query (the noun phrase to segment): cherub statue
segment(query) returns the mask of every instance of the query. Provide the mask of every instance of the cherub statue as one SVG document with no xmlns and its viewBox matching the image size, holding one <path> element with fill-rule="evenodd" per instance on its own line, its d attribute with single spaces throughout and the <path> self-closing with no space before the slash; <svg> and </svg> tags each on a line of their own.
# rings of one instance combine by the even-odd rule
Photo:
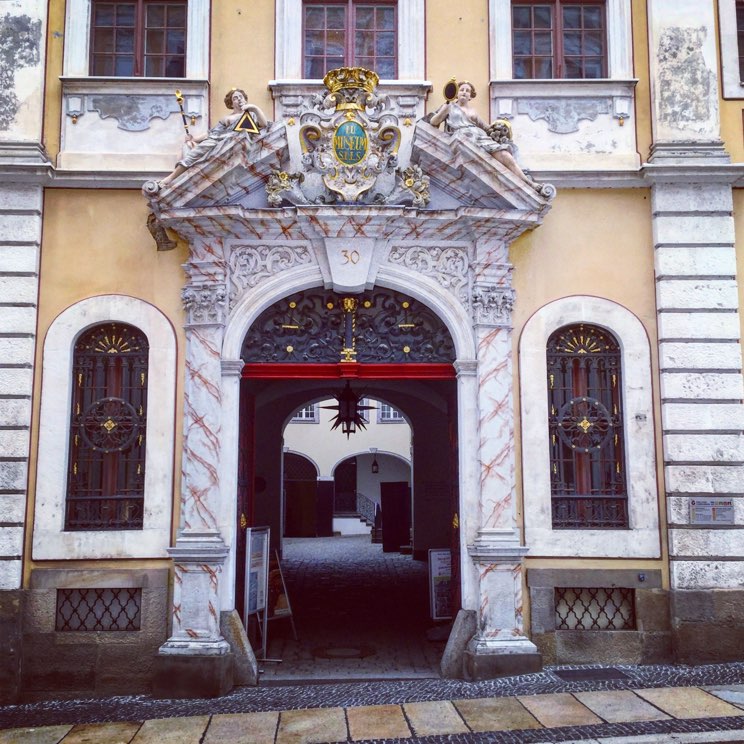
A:
<svg viewBox="0 0 744 744">
<path fill-rule="evenodd" d="M 267 128 L 268 120 L 260 108 L 247 102 L 247 94 L 241 89 L 232 88 L 226 95 L 224 100 L 226 107 L 233 112 L 219 120 L 217 124 L 206 133 L 196 138 L 187 132 L 185 139 L 186 144 L 190 149 L 182 159 L 178 161 L 173 172 L 159 182 L 159 186 L 163 187 L 182 174 L 186 169 L 210 156 L 216 155 L 218 146 L 232 134 L 235 126 L 245 111 L 251 113 L 259 129 Z"/>
<path fill-rule="evenodd" d="M 455 99 L 442 105 L 430 118 L 430 123 L 434 126 L 438 126 L 444 121 L 451 131 L 462 132 L 465 137 L 494 156 L 501 163 L 513 173 L 537 191 L 543 187 L 527 175 L 516 162 L 513 153 L 514 146 L 511 140 L 511 129 L 508 123 L 501 120 L 490 127 L 484 122 L 470 105 L 470 101 L 476 97 L 475 87 L 469 81 L 457 82 L 457 95 Z"/>
</svg>

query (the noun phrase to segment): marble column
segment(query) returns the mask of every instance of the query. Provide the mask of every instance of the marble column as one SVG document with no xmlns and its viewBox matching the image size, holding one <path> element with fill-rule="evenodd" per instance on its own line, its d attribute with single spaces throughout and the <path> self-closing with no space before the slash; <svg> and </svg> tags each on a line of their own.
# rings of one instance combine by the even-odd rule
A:
<svg viewBox="0 0 744 744">
<path fill-rule="evenodd" d="M 222 376 L 221 353 L 227 302 L 227 296 L 221 268 L 211 262 L 193 261 L 185 267 L 191 280 L 183 290 L 183 300 L 187 313 L 184 406 L 184 429 L 180 515 L 180 524 L 175 546 L 168 551 L 174 562 L 174 582 L 171 636 L 160 649 L 154 684 L 156 695 L 194 696 L 200 694 L 207 696 L 222 694 L 232 687 L 232 658 L 229 645 L 220 633 L 220 619 L 223 571 L 229 552 L 220 529 L 220 468 L 222 411 Z"/>
<path fill-rule="evenodd" d="M 740 659 L 741 626 L 728 609 L 744 602 L 744 498 L 744 418 L 741 341 L 732 183 L 728 156 L 720 139 L 715 9 L 713 0 L 649 1 L 654 143 L 646 174 L 652 185 L 653 230 L 661 387 L 661 408 L 672 598 L 672 623 L 678 660 L 691 663 Z"/>
<path fill-rule="evenodd" d="M 522 545 L 516 521 L 514 431 L 511 312 L 515 294 L 510 285 L 510 267 L 507 263 L 490 261 L 476 268 L 476 281 L 473 288 L 472 305 L 478 346 L 479 474 L 479 499 L 480 524 L 476 537 L 467 548 L 478 573 L 478 613 L 476 634 L 469 644 L 465 656 L 465 674 L 475 679 L 534 671 L 541 669 L 541 657 L 536 647 L 524 634 L 522 607 L 522 564 L 527 548 Z"/>
</svg>

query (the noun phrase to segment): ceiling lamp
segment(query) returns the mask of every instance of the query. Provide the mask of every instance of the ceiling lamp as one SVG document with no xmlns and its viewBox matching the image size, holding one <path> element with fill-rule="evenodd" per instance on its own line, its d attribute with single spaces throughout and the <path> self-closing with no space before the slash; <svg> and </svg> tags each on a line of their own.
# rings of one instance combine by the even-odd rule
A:
<svg viewBox="0 0 744 744">
<path fill-rule="evenodd" d="M 377 406 L 367 406 L 359 405 L 361 397 L 355 394 L 350 385 L 348 380 L 345 386 L 341 391 L 333 394 L 337 401 L 337 405 L 333 406 L 321 406 L 325 409 L 335 410 L 338 412 L 332 420 L 333 422 L 332 431 L 340 426 L 343 433 L 349 438 L 350 434 L 355 433 L 357 425 L 362 429 L 366 429 L 366 423 L 361 412 L 367 410 L 375 409 Z"/>
</svg>

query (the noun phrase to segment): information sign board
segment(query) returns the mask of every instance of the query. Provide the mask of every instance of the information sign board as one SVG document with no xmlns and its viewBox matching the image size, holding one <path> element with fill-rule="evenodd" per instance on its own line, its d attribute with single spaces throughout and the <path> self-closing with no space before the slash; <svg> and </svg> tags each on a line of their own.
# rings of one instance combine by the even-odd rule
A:
<svg viewBox="0 0 744 744">
<path fill-rule="evenodd" d="M 733 500 L 729 498 L 713 497 L 715 498 L 694 498 L 690 500 L 689 507 L 689 514 L 690 524 L 701 525 L 724 524 L 734 524 L 734 507 Z"/>
<path fill-rule="evenodd" d="M 449 549 L 429 549 L 429 579 L 431 618 L 436 620 L 452 618 L 451 599 L 451 554 Z"/>
<path fill-rule="evenodd" d="M 270 528 L 265 527 L 247 528 L 246 533 L 245 607 L 245 617 L 246 631 L 248 617 L 253 614 L 259 614 L 259 622 L 262 634 L 262 644 L 263 658 L 266 658 L 267 620 L 267 600 L 268 592 Z"/>
</svg>

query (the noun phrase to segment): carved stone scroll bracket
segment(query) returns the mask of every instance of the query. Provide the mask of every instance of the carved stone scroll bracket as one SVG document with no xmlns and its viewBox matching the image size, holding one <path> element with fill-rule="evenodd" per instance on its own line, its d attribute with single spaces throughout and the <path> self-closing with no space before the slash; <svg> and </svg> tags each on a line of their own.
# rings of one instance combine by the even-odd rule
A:
<svg viewBox="0 0 744 744">
<path fill-rule="evenodd" d="M 513 288 L 483 283 L 475 283 L 471 297 L 471 302 L 474 324 L 478 326 L 499 327 L 511 328 L 511 316 L 516 294 Z"/>
<path fill-rule="evenodd" d="M 158 251 L 166 251 L 174 249 L 177 245 L 177 241 L 173 240 L 169 237 L 165 228 L 152 211 L 147 218 L 147 227 L 153 238 L 156 244 Z"/>
<path fill-rule="evenodd" d="M 227 291 L 224 284 L 189 284 L 182 290 L 182 301 L 187 314 L 187 325 L 224 324 L 227 310 Z"/>
</svg>

